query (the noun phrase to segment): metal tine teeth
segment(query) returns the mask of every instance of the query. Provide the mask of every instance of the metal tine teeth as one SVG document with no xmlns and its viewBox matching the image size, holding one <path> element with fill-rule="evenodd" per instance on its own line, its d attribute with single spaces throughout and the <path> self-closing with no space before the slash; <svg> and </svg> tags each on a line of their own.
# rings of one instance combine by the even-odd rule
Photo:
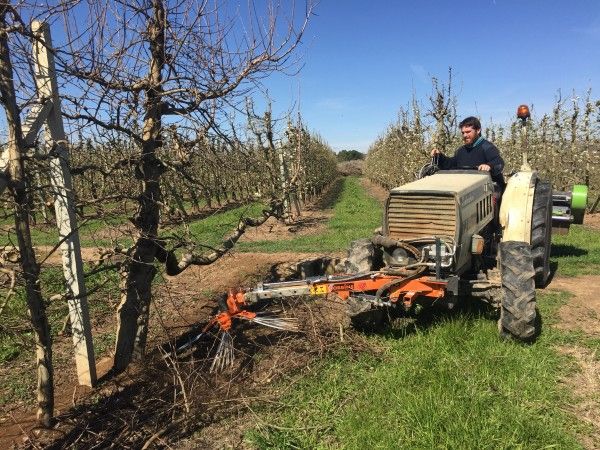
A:
<svg viewBox="0 0 600 450">
<path fill-rule="evenodd" d="M 233 339 L 229 332 L 223 332 L 214 358 L 210 368 L 210 373 L 220 372 L 232 366 L 234 361 L 234 354 Z"/>
<path fill-rule="evenodd" d="M 190 338 L 175 349 L 175 353 L 177 354 L 193 346 L 204 334 L 205 333 L 198 333 L 197 335 L 192 338 Z"/>
<path fill-rule="evenodd" d="M 298 326 L 296 318 L 274 317 L 257 317 L 251 320 L 258 324 L 269 327 L 284 331 L 298 331 Z"/>
<path fill-rule="evenodd" d="M 259 316 L 264 317 L 277 316 L 285 312 L 284 310 L 267 310 L 265 311 L 260 311 L 256 312 L 256 315 Z"/>
</svg>

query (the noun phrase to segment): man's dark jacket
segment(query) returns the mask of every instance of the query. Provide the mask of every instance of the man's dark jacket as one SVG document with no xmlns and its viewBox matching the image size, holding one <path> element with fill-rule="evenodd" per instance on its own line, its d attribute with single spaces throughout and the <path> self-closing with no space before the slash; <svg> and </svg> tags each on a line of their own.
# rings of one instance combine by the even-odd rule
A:
<svg viewBox="0 0 600 450">
<path fill-rule="evenodd" d="M 504 162 L 497 148 L 487 140 L 480 137 L 473 146 L 464 145 L 457 149 L 453 157 L 448 157 L 439 153 L 439 167 L 443 169 L 477 168 L 480 164 L 488 164 L 491 168 L 490 173 L 493 181 L 504 187 L 505 183 L 502 173 L 504 166 Z"/>
</svg>

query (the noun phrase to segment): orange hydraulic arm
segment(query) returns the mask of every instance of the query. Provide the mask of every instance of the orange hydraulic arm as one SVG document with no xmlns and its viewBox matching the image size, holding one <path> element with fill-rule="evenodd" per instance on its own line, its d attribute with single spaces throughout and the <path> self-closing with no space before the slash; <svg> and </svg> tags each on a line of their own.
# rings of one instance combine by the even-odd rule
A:
<svg viewBox="0 0 600 450">
<path fill-rule="evenodd" d="M 407 310 L 419 299 L 433 301 L 443 298 L 446 292 L 447 281 L 437 280 L 429 276 L 415 276 L 399 275 L 378 271 L 354 275 L 349 275 L 318 277 L 296 281 L 260 284 L 257 288 L 246 291 L 238 291 L 230 290 L 227 299 L 227 310 L 221 312 L 207 324 L 206 330 L 217 324 L 223 331 L 230 330 L 233 318 L 252 320 L 257 316 L 248 310 L 248 306 L 259 301 L 287 297 L 306 295 L 326 296 L 330 294 L 334 294 L 341 299 L 346 300 L 351 297 L 375 304 L 384 305 L 400 305 Z"/>
<path fill-rule="evenodd" d="M 233 341 L 229 332 L 232 327 L 234 319 L 244 320 L 276 329 L 288 331 L 297 331 L 298 327 L 295 318 L 278 317 L 268 313 L 250 311 L 249 307 L 255 303 L 266 300 L 307 295 L 327 296 L 332 294 L 344 300 L 353 299 L 377 306 L 391 306 L 396 305 L 408 310 L 419 300 L 432 302 L 445 297 L 447 285 L 446 281 L 423 275 L 417 271 L 401 273 L 383 270 L 352 275 L 322 276 L 296 281 L 262 284 L 251 290 L 229 290 L 225 304 L 221 304 L 221 312 L 212 318 L 200 332 L 188 337 L 176 346 L 175 352 L 180 352 L 190 347 L 215 326 L 220 330 L 220 341 L 210 371 L 221 370 L 231 365 L 234 358 Z"/>
</svg>

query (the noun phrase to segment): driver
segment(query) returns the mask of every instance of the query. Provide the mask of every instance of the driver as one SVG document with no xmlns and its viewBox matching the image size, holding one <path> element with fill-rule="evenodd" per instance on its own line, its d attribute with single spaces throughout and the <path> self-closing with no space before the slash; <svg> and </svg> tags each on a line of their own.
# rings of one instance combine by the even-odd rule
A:
<svg viewBox="0 0 600 450">
<path fill-rule="evenodd" d="M 493 181 L 497 183 L 503 191 L 505 183 L 502 173 L 504 166 L 504 162 L 497 148 L 491 143 L 481 136 L 481 124 L 478 118 L 470 116 L 460 122 L 459 126 L 465 146 L 464 145 L 457 149 L 453 157 L 446 156 L 437 149 L 434 149 L 430 152 L 432 157 L 438 156 L 438 162 L 440 169 L 454 169 L 466 167 L 471 168 L 476 168 L 481 171 L 485 171 L 490 172 Z"/>
</svg>

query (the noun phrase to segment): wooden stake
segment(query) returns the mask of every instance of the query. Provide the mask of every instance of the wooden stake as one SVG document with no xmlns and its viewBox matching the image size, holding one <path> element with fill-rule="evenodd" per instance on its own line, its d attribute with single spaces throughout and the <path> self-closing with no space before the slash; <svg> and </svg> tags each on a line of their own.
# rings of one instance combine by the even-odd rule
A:
<svg viewBox="0 0 600 450">
<path fill-rule="evenodd" d="M 90 320 L 83 272 L 83 265 L 74 205 L 72 182 L 69 166 L 69 160 L 58 92 L 53 54 L 47 49 L 52 47 L 51 37 L 47 24 L 37 21 L 32 21 L 32 31 L 38 38 L 34 43 L 34 60 L 36 83 L 40 100 L 47 99 L 51 100 L 52 106 L 45 123 L 45 143 L 50 156 L 50 178 L 55 200 L 56 219 L 61 243 L 60 248 L 62 253 L 63 269 L 69 295 L 68 301 L 78 378 L 80 384 L 94 386 L 97 381 Z"/>
</svg>

